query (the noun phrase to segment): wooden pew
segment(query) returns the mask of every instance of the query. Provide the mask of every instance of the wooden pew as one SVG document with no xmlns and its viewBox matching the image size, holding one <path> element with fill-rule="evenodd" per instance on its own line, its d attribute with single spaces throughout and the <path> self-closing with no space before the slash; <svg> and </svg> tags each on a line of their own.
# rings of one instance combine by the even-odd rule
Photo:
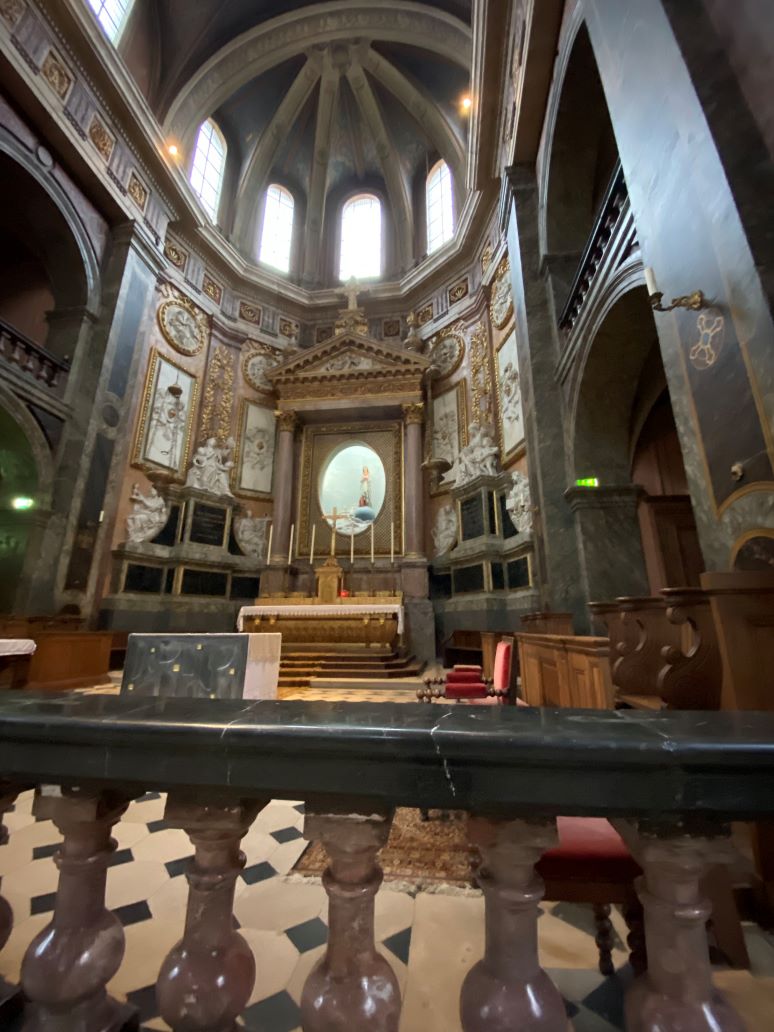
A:
<svg viewBox="0 0 774 1032">
<path fill-rule="evenodd" d="M 80 617 L 70 615 L 55 617 L 10 617 L 0 622 L 0 637 L 29 638 L 35 641 L 37 647 L 22 678 L 13 685 L 33 691 L 64 690 L 105 684 L 109 681 L 110 657 L 114 634 L 110 631 L 89 631 L 80 629 L 82 622 Z"/>
<path fill-rule="evenodd" d="M 524 701 L 533 706 L 545 706 L 604 709 L 613 707 L 613 692 L 609 659 L 609 640 L 605 638 L 570 635 L 539 635 L 519 632 L 515 637 L 518 643 L 521 674 L 521 690 Z"/>
<path fill-rule="evenodd" d="M 570 636 L 574 634 L 572 613 L 543 611 L 522 615 L 521 620 L 521 625 L 524 632 L 538 634 Z"/>
</svg>

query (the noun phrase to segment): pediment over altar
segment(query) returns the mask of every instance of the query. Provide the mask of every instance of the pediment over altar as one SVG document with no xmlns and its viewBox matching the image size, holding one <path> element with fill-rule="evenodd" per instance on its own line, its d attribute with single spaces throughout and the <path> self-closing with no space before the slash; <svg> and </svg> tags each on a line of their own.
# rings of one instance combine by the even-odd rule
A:
<svg viewBox="0 0 774 1032">
<path fill-rule="evenodd" d="M 421 397 L 423 377 L 430 364 L 428 358 L 399 346 L 384 343 L 349 330 L 296 355 L 265 373 L 280 400 L 329 399 L 370 397 L 412 399 Z"/>
</svg>

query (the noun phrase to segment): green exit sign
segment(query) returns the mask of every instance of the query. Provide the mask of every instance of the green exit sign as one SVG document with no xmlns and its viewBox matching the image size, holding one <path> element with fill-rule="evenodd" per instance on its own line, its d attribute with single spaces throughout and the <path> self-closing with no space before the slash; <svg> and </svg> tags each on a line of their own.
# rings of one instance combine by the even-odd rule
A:
<svg viewBox="0 0 774 1032">
<path fill-rule="evenodd" d="M 585 478 L 579 478 L 575 480 L 576 486 L 584 487 L 595 488 L 599 486 L 599 479 L 595 477 L 587 477 Z"/>
</svg>

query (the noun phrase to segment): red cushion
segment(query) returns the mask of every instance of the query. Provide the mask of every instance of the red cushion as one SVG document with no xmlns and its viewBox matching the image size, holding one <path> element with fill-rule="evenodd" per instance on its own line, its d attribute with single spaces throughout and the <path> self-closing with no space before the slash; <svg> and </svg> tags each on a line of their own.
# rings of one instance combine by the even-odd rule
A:
<svg viewBox="0 0 774 1032">
<path fill-rule="evenodd" d="M 457 684 L 464 683 L 477 683 L 481 681 L 481 669 L 477 671 L 471 670 L 453 670 L 449 672 L 446 678 L 447 683 L 453 683 Z"/>
<path fill-rule="evenodd" d="M 482 698 L 487 696 L 487 686 L 480 682 L 476 683 L 461 683 L 447 684 L 445 690 L 445 697 L 453 699 L 460 698 Z"/>
<path fill-rule="evenodd" d="M 608 821 L 602 818 L 570 817 L 558 817 L 557 824 L 559 839 L 558 846 L 546 852 L 538 863 L 537 869 L 543 878 L 570 878 L 581 881 L 597 878 L 619 882 L 629 882 L 642 872 L 621 838 Z"/>
<path fill-rule="evenodd" d="M 473 671 L 477 672 L 481 675 L 482 669 L 481 665 L 469 664 L 455 664 L 452 669 L 455 671 Z"/>
<path fill-rule="evenodd" d="M 497 644 L 494 662 L 493 680 L 495 689 L 502 691 L 507 691 L 510 685 L 511 659 L 512 647 L 510 642 L 501 641 Z"/>
</svg>

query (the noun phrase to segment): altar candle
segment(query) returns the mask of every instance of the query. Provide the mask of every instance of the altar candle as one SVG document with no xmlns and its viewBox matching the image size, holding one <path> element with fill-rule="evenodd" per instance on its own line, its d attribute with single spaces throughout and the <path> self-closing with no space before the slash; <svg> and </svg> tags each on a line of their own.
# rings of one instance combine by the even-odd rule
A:
<svg viewBox="0 0 774 1032">
<path fill-rule="evenodd" d="M 372 521 L 371 526 L 371 563 L 374 564 L 374 524 Z"/>
<path fill-rule="evenodd" d="M 310 554 L 310 564 L 313 564 L 314 558 L 315 541 L 316 529 L 316 524 L 313 524 L 312 529 L 311 539 Z"/>
<path fill-rule="evenodd" d="M 290 565 L 292 561 L 292 557 L 294 537 L 294 531 L 295 527 L 292 523 L 291 527 L 288 556 L 288 565 Z"/>
<path fill-rule="evenodd" d="M 271 553 L 273 533 L 273 520 L 269 527 L 269 533 L 267 551 L 267 566 L 271 561 Z"/>
<path fill-rule="evenodd" d="M 351 533 L 350 538 L 351 536 L 350 549 L 350 562 L 353 563 L 354 561 L 354 525 L 351 529 Z"/>
<path fill-rule="evenodd" d="M 394 523 L 395 522 L 391 521 L 390 544 L 391 551 L 390 556 L 391 564 L 395 563 L 394 562 Z"/>
</svg>

